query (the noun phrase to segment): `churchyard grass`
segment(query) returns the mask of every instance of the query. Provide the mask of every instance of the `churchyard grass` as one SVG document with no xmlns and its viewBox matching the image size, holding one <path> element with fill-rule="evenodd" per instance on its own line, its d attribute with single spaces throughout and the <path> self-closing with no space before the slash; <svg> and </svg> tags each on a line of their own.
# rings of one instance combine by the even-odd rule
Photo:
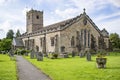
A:
<svg viewBox="0 0 120 80">
<path fill-rule="evenodd" d="M 16 67 L 16 63 L 15 59 L 14 61 L 9 59 L 11 58 L 9 56 L 4 54 L 5 55 L 1 54 L 0 55 L 0 80 L 17 80 L 17 76 Z"/>
<path fill-rule="evenodd" d="M 92 61 L 87 61 L 85 57 L 83 58 L 79 58 L 78 56 L 73 58 L 72 57 L 70 58 L 52 59 L 44 58 L 44 60 L 42 61 L 38 61 L 35 59 L 30 59 L 30 57 L 25 57 L 25 58 L 38 68 L 48 75 L 54 80 L 119 80 L 120 78 L 120 55 L 117 56 L 113 55 L 108 55 L 110 56 L 106 56 L 107 60 L 107 62 L 106 69 L 98 69 L 96 66 L 96 56 L 92 56 Z"/>
</svg>

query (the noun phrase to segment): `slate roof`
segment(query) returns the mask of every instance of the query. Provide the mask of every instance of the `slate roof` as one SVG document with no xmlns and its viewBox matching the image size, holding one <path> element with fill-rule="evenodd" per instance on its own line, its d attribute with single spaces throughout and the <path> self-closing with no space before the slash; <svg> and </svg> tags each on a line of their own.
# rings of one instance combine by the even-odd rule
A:
<svg viewBox="0 0 120 80">
<path fill-rule="evenodd" d="M 90 22 L 93 26 L 100 34 L 101 36 L 101 31 L 100 30 L 96 25 L 85 12 L 84 13 L 77 16 L 73 18 L 66 20 L 53 24 L 43 27 L 41 30 L 36 31 L 32 33 L 26 33 L 21 36 L 21 37 L 25 37 L 38 35 L 47 33 L 57 31 L 62 30 L 68 27 L 78 21 L 84 17 Z"/>
<path fill-rule="evenodd" d="M 12 45 L 14 46 L 23 47 L 24 46 L 23 43 L 22 39 L 18 38 L 13 38 Z"/>
<path fill-rule="evenodd" d="M 105 28 L 102 30 L 101 31 L 102 35 L 105 37 L 109 37 L 109 34 Z"/>
</svg>

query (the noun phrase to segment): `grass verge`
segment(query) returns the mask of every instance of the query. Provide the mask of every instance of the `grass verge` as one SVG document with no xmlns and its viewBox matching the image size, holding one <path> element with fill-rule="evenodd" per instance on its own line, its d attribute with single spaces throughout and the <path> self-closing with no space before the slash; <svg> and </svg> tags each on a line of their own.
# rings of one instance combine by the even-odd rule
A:
<svg viewBox="0 0 120 80">
<path fill-rule="evenodd" d="M 17 76 L 16 65 L 16 61 L 10 60 L 10 57 L 8 55 L 4 55 L 0 54 L 0 80 L 17 80 Z"/>
<path fill-rule="evenodd" d="M 44 58 L 44 62 L 38 61 L 35 59 L 30 59 L 29 57 L 25 57 L 25 58 L 38 68 L 42 70 L 42 71 L 48 75 L 54 80 L 119 80 L 120 78 L 120 56 L 107 56 L 107 68 L 105 69 L 100 69 L 96 68 L 96 60 L 95 62 L 96 57 L 94 57 L 96 56 L 92 57 L 92 61 L 86 61 L 86 58 L 81 58 L 77 57 L 73 58 L 59 59 L 52 59 Z"/>
</svg>

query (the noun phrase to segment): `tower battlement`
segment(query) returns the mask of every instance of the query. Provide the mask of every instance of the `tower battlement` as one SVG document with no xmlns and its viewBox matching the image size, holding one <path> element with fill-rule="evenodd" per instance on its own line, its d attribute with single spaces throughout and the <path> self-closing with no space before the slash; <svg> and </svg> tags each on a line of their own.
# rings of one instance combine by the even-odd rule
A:
<svg viewBox="0 0 120 80">
<path fill-rule="evenodd" d="M 26 29 L 27 33 L 31 33 L 35 31 L 39 30 L 43 28 L 43 11 L 39 11 L 31 9 L 31 10 L 26 13 Z"/>
</svg>

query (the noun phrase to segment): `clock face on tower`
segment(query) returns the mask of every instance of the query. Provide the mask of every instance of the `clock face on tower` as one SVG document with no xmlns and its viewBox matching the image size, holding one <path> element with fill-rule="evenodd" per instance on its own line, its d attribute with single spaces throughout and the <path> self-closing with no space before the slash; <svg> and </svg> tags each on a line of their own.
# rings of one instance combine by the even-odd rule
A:
<svg viewBox="0 0 120 80">
<path fill-rule="evenodd" d="M 87 20 L 85 18 L 83 21 L 84 26 L 85 25 L 87 24 Z"/>
</svg>

